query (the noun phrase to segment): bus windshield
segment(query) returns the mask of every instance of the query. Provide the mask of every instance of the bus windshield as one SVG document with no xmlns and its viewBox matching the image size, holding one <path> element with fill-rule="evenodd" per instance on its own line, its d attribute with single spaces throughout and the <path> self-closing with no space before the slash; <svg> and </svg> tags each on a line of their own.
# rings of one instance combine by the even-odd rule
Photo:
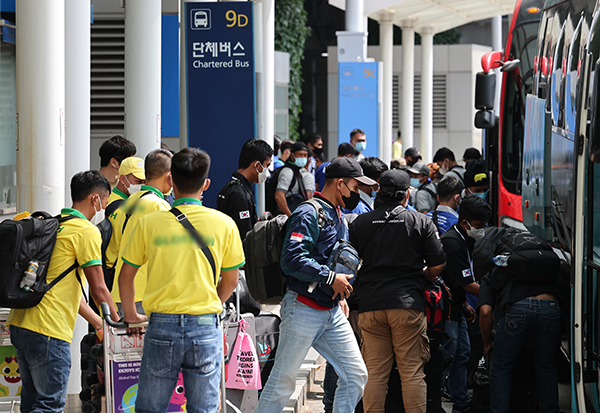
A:
<svg viewBox="0 0 600 413">
<path fill-rule="evenodd" d="M 539 21 L 531 21 L 514 28 L 511 46 L 508 60 L 519 59 L 521 63 L 518 68 L 510 72 L 505 73 L 506 78 L 504 88 L 503 114 L 501 156 L 502 181 L 505 187 L 509 192 L 520 195 L 522 188 L 522 159 L 524 132 L 526 95 L 532 92 L 533 84 L 533 66 L 536 53 Z"/>
</svg>

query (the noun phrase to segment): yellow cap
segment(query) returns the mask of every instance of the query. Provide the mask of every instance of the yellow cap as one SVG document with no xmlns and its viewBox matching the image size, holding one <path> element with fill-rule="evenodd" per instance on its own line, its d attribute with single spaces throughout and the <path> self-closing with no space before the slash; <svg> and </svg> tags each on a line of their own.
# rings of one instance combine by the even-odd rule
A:
<svg viewBox="0 0 600 413">
<path fill-rule="evenodd" d="M 142 158 L 134 157 L 128 157 L 122 161 L 119 170 L 119 175 L 126 175 L 133 174 L 136 178 L 144 180 L 146 179 L 145 176 L 144 161 Z"/>
</svg>

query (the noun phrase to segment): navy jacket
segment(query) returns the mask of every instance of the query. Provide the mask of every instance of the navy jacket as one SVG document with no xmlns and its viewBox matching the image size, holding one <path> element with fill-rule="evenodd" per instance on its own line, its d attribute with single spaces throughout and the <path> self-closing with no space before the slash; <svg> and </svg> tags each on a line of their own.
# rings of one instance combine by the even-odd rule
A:
<svg viewBox="0 0 600 413">
<path fill-rule="evenodd" d="M 292 290 L 311 299 L 320 305 L 331 308 L 337 305 L 340 299 L 339 294 L 334 301 L 332 285 L 336 274 L 325 265 L 337 241 L 342 238 L 348 241 L 348 230 L 345 220 L 340 221 L 336 208 L 328 201 L 318 195 L 314 197 L 322 204 L 325 212 L 334 225 L 326 224 L 323 229 L 319 228 L 316 208 L 309 204 L 302 204 L 294 211 L 288 220 L 286 232 L 280 261 L 283 272 L 288 275 L 287 286 Z M 312 282 L 318 283 L 312 292 L 308 292 Z"/>
</svg>

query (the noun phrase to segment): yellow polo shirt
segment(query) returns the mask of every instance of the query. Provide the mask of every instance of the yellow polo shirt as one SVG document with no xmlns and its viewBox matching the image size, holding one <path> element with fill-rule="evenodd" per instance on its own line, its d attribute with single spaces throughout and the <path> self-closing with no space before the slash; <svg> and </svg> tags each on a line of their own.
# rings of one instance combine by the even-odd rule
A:
<svg viewBox="0 0 600 413">
<path fill-rule="evenodd" d="M 82 295 L 81 289 L 74 270 L 46 293 L 40 303 L 35 307 L 24 309 L 12 309 L 6 323 L 71 343 L 74 328 Z M 72 215 L 78 218 L 66 221 L 59 226 L 55 246 L 53 250 L 47 274 L 47 283 L 50 283 L 77 260 L 80 266 L 77 270 L 82 280 L 85 284 L 85 276 L 82 268 L 98 265 L 102 266 L 101 251 L 101 236 L 98 228 L 89 221 L 78 210 L 66 208 L 61 211 L 61 216 Z"/>
<path fill-rule="evenodd" d="M 143 184 L 140 191 L 130 196 L 126 202 L 116 211 L 117 215 L 113 227 L 113 235 L 116 229 L 119 248 L 119 252 L 118 256 L 121 256 L 124 245 L 130 237 L 137 223 L 141 217 L 156 211 L 168 211 L 170 208 L 169 202 L 165 201 L 162 193 L 155 188 Z M 136 293 L 135 298 L 136 302 L 142 301 L 143 294 L 146 287 L 146 266 L 142 266 L 139 270 L 135 282 Z M 120 298 L 118 280 L 119 274 L 123 263 L 119 260 L 116 267 L 115 276 L 113 287 L 111 294 L 115 303 L 121 303 Z M 135 209 L 132 214 L 123 233 L 121 233 L 126 214 L 135 202 L 137 202 Z M 152 191 L 151 195 L 142 196 L 146 191 Z"/>
<path fill-rule="evenodd" d="M 112 268 L 114 265 L 118 256 L 119 249 L 120 235 L 120 231 L 118 241 L 115 229 L 115 220 L 117 216 L 118 212 L 118 207 L 111 215 L 106 217 L 112 225 L 113 229 L 110 241 L 108 246 L 106 250 L 106 264 L 108 268 Z M 128 195 L 127 195 L 115 187 L 111 192 L 108 201 L 107 205 L 109 205 L 113 202 L 117 200 L 128 200 Z"/>
<path fill-rule="evenodd" d="M 216 290 L 220 272 L 239 268 L 245 264 L 242 242 L 235 222 L 228 216 L 216 210 L 204 207 L 198 199 L 188 198 L 178 198 L 173 205 L 186 215 L 191 223 L 199 232 L 212 252 L 217 271 L 215 276 L 205 255 L 187 231 L 170 212 L 159 212 L 147 215 L 140 219 L 131 237 L 124 246 L 119 259 L 135 267 L 147 266 L 147 284 L 142 303 L 147 314 L 154 312 L 174 314 L 192 314 L 196 315 L 222 312 L 222 304 Z"/>
</svg>

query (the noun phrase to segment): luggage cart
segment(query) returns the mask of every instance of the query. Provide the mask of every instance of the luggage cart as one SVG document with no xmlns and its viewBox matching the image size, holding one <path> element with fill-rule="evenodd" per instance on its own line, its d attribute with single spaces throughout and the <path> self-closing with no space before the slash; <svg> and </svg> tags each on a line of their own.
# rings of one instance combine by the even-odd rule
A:
<svg viewBox="0 0 600 413">
<path fill-rule="evenodd" d="M 16 355 L 16 349 L 11 345 L 9 329 L 6 324 L 10 309 L 4 308 L 0 308 L 0 411 L 5 412 L 15 412 L 16 407 L 20 405 L 20 398 L 22 381 L 18 372 L 18 361 Z"/>
<path fill-rule="evenodd" d="M 113 321 L 110 317 L 110 308 L 106 303 L 102 303 L 101 307 L 103 318 L 103 327 L 104 333 L 103 348 L 104 358 L 103 362 L 105 382 L 106 413 L 118 413 L 134 407 L 137 394 L 137 386 L 142 355 L 143 343 L 142 336 L 127 335 L 126 328 L 146 327 L 148 323 L 132 324 Z M 184 385 L 181 373 L 174 392 L 168 412 L 182 412 L 186 401 L 184 397 Z M 221 391 L 221 413 L 233 412 L 242 413 L 226 396 L 225 381 L 225 364 L 223 361 L 222 366 Z M 221 322 L 225 317 L 225 310 L 221 317 Z"/>
</svg>

